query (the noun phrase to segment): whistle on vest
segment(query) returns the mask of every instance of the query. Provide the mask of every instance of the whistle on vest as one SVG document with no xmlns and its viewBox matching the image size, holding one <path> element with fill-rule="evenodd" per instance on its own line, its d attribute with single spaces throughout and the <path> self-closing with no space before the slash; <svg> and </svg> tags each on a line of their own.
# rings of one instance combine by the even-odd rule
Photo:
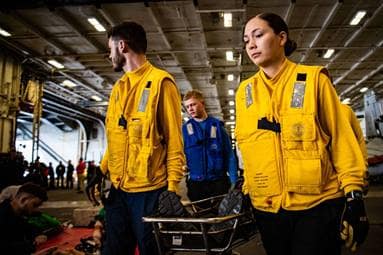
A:
<svg viewBox="0 0 383 255">
<path fill-rule="evenodd" d="M 125 116 L 121 115 L 118 122 L 118 126 L 122 126 L 125 130 L 127 127 L 127 120 L 123 117 Z"/>
</svg>

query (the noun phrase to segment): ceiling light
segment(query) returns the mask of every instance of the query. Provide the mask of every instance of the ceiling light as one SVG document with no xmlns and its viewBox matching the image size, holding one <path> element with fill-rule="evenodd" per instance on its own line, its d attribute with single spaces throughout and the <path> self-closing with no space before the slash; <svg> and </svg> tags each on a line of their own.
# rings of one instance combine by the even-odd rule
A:
<svg viewBox="0 0 383 255">
<path fill-rule="evenodd" d="M 232 27 L 232 13 L 225 13 L 223 14 L 224 20 L 224 27 Z"/>
<path fill-rule="evenodd" d="M 350 98 L 346 98 L 340 103 L 345 104 L 350 104 L 350 100 L 352 100 Z"/>
<path fill-rule="evenodd" d="M 229 110 L 230 114 L 234 114 L 235 112 L 235 110 L 233 109 L 231 109 Z"/>
<path fill-rule="evenodd" d="M 363 93 L 367 91 L 368 89 L 368 87 L 364 87 L 360 89 L 360 92 Z"/>
<path fill-rule="evenodd" d="M 235 121 L 226 121 L 225 124 L 228 125 L 235 125 Z"/>
<path fill-rule="evenodd" d="M 64 65 L 63 65 L 57 61 L 53 59 L 46 61 L 51 65 L 59 69 L 63 69 L 64 67 Z"/>
<path fill-rule="evenodd" d="M 235 102 L 233 101 L 229 101 L 229 105 L 231 106 L 235 105 Z"/>
<path fill-rule="evenodd" d="M 226 51 L 226 60 L 229 61 L 234 61 L 233 51 Z"/>
<path fill-rule="evenodd" d="M 234 116 L 230 116 L 230 120 L 234 120 L 236 118 Z"/>
<path fill-rule="evenodd" d="M 99 102 L 103 100 L 99 97 L 100 96 L 94 95 L 90 97 L 92 98 L 90 99 L 94 99 L 92 100 Z"/>
<path fill-rule="evenodd" d="M 227 77 L 228 82 L 229 81 L 233 81 L 234 79 L 234 75 L 232 74 L 228 74 Z"/>
<path fill-rule="evenodd" d="M 70 80 L 64 80 L 61 84 L 64 86 L 72 88 L 77 86 L 77 84 L 76 84 Z"/>
<path fill-rule="evenodd" d="M 232 137 L 230 138 L 235 139 L 235 135 L 232 131 L 231 136 Z"/>
<path fill-rule="evenodd" d="M 330 48 L 331 49 L 327 49 L 327 50 L 323 56 L 323 58 L 328 59 L 334 54 L 335 50 Z"/>
<path fill-rule="evenodd" d="M 5 30 L 1 28 L 0 29 L 0 35 L 7 37 L 11 36 L 11 34 Z"/>
<path fill-rule="evenodd" d="M 232 96 L 233 94 L 234 96 L 234 90 L 233 89 L 229 89 L 228 91 L 228 95 Z"/>
<path fill-rule="evenodd" d="M 96 30 L 100 32 L 105 32 L 106 30 L 102 24 L 101 26 L 101 24 L 96 18 L 92 17 L 93 18 L 88 18 L 88 22 L 93 25 Z"/>
<path fill-rule="evenodd" d="M 366 11 L 362 10 L 364 11 L 359 11 L 355 14 L 353 18 L 350 22 L 349 24 L 354 26 L 359 24 L 362 18 L 366 15 Z"/>
</svg>

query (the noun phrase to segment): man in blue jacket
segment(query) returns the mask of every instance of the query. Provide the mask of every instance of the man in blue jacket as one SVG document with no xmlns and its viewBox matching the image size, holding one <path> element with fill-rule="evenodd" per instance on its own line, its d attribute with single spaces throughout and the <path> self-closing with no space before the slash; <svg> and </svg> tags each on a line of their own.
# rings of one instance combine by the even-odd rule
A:
<svg viewBox="0 0 383 255">
<path fill-rule="evenodd" d="M 201 92 L 197 90 L 193 90 L 186 93 L 183 99 L 184 106 L 191 118 L 182 127 L 184 143 L 184 147 L 189 175 L 187 182 L 188 191 L 187 195 L 191 201 L 199 200 L 210 197 L 227 193 L 230 187 L 230 182 L 234 186 L 238 177 L 236 159 L 231 144 L 230 139 L 222 123 L 219 119 L 209 116 L 206 111 L 203 96 Z"/>
</svg>

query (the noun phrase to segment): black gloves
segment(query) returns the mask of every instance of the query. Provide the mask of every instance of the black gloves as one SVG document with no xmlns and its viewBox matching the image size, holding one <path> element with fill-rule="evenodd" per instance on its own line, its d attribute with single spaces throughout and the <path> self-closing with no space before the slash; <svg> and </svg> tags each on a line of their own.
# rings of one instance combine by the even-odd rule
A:
<svg viewBox="0 0 383 255">
<path fill-rule="evenodd" d="M 363 200 L 361 191 L 352 191 L 346 194 L 347 199 L 344 211 L 342 216 L 341 223 L 341 237 L 345 242 L 346 247 L 350 248 L 352 252 L 355 251 L 357 246 L 364 242 L 365 238 L 366 239 L 369 228 L 369 223 L 366 214 Z"/>
<path fill-rule="evenodd" d="M 241 176 L 239 176 L 236 182 L 231 184 L 230 191 L 235 190 L 242 190 L 242 187 L 244 182 L 244 178 Z"/>
<path fill-rule="evenodd" d="M 174 192 L 166 190 L 167 191 L 162 192 L 159 197 L 158 208 L 158 214 L 165 217 L 181 217 L 185 216 L 186 212 L 181 202 L 181 198 Z"/>
</svg>

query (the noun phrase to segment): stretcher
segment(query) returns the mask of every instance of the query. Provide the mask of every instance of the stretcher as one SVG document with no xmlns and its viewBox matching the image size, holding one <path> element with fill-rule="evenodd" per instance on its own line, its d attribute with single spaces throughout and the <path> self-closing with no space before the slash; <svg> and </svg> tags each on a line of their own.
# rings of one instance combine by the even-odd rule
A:
<svg viewBox="0 0 383 255">
<path fill-rule="evenodd" d="M 240 245 L 253 239 L 256 234 L 255 219 L 251 209 L 243 210 L 243 212 L 219 216 L 218 213 L 218 206 L 225 195 L 221 195 L 193 202 L 184 203 L 184 206 L 190 215 L 183 217 L 163 217 L 157 216 L 143 217 L 144 222 L 152 223 L 153 226 L 159 254 L 172 254 L 177 251 L 192 252 L 204 252 L 207 254 L 223 254 Z M 207 202 L 212 205 L 205 209 L 199 205 L 206 205 Z"/>
</svg>

